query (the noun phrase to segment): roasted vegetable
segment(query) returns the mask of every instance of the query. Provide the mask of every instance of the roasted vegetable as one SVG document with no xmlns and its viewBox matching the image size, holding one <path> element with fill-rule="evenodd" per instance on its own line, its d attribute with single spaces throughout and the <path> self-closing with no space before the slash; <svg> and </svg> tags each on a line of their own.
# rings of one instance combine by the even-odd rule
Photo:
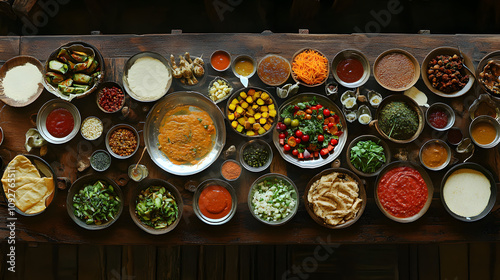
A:
<svg viewBox="0 0 500 280">
<path fill-rule="evenodd" d="M 78 64 L 74 64 L 71 66 L 71 70 L 76 71 L 74 72 L 78 72 L 83 71 L 87 69 L 87 63 L 76 63 Z"/>
<path fill-rule="evenodd" d="M 53 72 L 47 72 L 46 75 L 46 79 L 49 83 L 54 84 L 58 84 L 64 80 L 64 76 L 61 74 Z"/>
<path fill-rule="evenodd" d="M 71 57 L 67 50 L 63 48 L 58 52 L 57 59 L 62 62 L 67 63 L 70 61 Z"/>
<path fill-rule="evenodd" d="M 86 53 L 77 51 L 73 51 L 71 54 L 71 58 L 75 61 L 80 63 L 83 62 L 87 61 L 89 56 Z"/>
<path fill-rule="evenodd" d="M 67 65 L 56 60 L 53 60 L 49 62 L 49 69 L 50 69 L 54 71 L 60 72 L 60 73 L 64 74 L 68 72 L 68 65 Z"/>
<path fill-rule="evenodd" d="M 91 76 L 85 74 L 79 73 L 75 73 L 77 74 L 73 74 L 72 78 L 74 81 L 75 82 L 81 84 L 88 84 L 92 83 L 93 79 Z"/>
</svg>

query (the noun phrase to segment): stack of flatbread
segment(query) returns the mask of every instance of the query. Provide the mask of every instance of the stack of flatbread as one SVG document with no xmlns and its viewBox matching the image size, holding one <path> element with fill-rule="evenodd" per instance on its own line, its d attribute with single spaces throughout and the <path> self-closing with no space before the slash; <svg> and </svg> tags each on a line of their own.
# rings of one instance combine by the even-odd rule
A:
<svg viewBox="0 0 500 280">
<path fill-rule="evenodd" d="M 322 176 L 320 179 L 313 183 L 308 193 L 308 200 L 312 207 L 315 214 L 327 224 L 335 226 L 343 224 L 348 221 L 355 218 L 362 204 L 362 200 L 359 196 L 359 190 L 358 183 L 348 175 L 340 173 L 334 172 L 330 174 Z"/>
<path fill-rule="evenodd" d="M 27 214 L 36 214 L 46 209 L 46 199 L 54 193 L 54 182 L 52 177 L 41 177 L 36 167 L 31 162 L 29 159 L 22 155 L 18 155 L 9 163 L 1 180 L 5 194 L 7 195 L 15 192 L 15 205 L 18 209 Z"/>
</svg>

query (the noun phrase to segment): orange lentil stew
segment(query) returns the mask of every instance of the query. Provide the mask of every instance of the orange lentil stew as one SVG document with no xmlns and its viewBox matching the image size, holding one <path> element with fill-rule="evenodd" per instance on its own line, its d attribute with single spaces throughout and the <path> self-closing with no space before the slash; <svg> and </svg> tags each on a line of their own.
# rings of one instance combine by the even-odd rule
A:
<svg viewBox="0 0 500 280">
<path fill-rule="evenodd" d="M 296 55 L 292 63 L 292 71 L 297 79 L 309 85 L 314 85 L 319 84 L 325 81 L 328 76 L 328 61 L 326 57 L 320 53 L 316 51 L 312 50 L 306 50 Z"/>
<path fill-rule="evenodd" d="M 241 166 L 237 163 L 233 161 L 227 161 L 223 163 L 221 171 L 222 176 L 227 180 L 234 180 L 238 178 L 240 176 L 241 172 Z"/>
<path fill-rule="evenodd" d="M 127 156 L 132 154 L 136 149 L 138 144 L 137 142 L 137 138 L 135 134 L 132 130 L 125 128 L 119 128 L 114 131 L 110 136 L 109 141 L 109 145 L 113 153 L 114 153 L 120 156 Z"/>
</svg>

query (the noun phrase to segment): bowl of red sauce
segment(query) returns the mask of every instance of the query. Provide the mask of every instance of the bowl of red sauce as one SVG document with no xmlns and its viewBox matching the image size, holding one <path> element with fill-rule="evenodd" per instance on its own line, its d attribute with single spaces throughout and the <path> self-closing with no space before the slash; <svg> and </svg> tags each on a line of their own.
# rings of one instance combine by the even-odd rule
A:
<svg viewBox="0 0 500 280">
<path fill-rule="evenodd" d="M 427 109 L 426 114 L 426 121 L 429 126 L 436 130 L 440 131 L 444 131 L 450 129 L 454 125 L 455 121 L 455 114 L 452 108 L 448 104 L 438 102 L 433 104 Z"/>
<path fill-rule="evenodd" d="M 53 144 L 62 144 L 67 142 L 74 138 L 74 136 L 78 134 L 81 123 L 81 117 L 79 111 L 76 106 L 66 101 L 59 99 L 54 99 L 45 103 L 38 112 L 36 123 L 38 130 L 44 139 Z"/>
<path fill-rule="evenodd" d="M 210 60 L 213 69 L 217 71 L 222 72 L 226 70 L 230 67 L 231 63 L 231 56 L 227 51 L 223 50 L 216 50 L 216 51 L 212 53 Z"/>
<path fill-rule="evenodd" d="M 198 218 L 207 224 L 212 225 L 221 225 L 229 221 L 235 214 L 237 206 L 237 196 L 235 190 L 228 182 L 218 179 L 210 179 L 201 183 L 198 187 L 194 195 L 193 204 L 193 208 L 195 213 Z"/>
<path fill-rule="evenodd" d="M 374 190 L 376 204 L 383 214 L 392 220 L 402 223 L 407 223 L 415 221 L 425 214 L 431 203 L 434 190 L 432 182 L 429 176 L 423 168 L 410 162 L 402 161 L 397 161 L 391 163 L 384 167 L 377 178 Z"/>
<path fill-rule="evenodd" d="M 365 55 L 361 52 L 357 50 L 351 49 L 346 49 L 336 54 L 332 62 L 332 73 L 336 81 L 342 85 L 348 88 L 356 88 L 361 86 L 367 82 L 370 76 L 370 65 L 368 60 Z"/>
</svg>

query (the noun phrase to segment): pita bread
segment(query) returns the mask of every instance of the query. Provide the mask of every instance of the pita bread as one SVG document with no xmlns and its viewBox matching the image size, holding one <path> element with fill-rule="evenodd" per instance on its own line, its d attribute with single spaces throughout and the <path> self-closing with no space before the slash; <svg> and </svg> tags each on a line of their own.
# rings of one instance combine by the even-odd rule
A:
<svg viewBox="0 0 500 280">
<path fill-rule="evenodd" d="M 14 169 L 15 178 L 28 177 L 40 178 L 41 177 L 37 169 L 31 162 L 29 159 L 22 155 L 18 155 L 8 164 L 7 169 Z M 7 179 L 8 173 L 12 173 L 10 172 L 4 172 L 2 179 Z"/>
</svg>

